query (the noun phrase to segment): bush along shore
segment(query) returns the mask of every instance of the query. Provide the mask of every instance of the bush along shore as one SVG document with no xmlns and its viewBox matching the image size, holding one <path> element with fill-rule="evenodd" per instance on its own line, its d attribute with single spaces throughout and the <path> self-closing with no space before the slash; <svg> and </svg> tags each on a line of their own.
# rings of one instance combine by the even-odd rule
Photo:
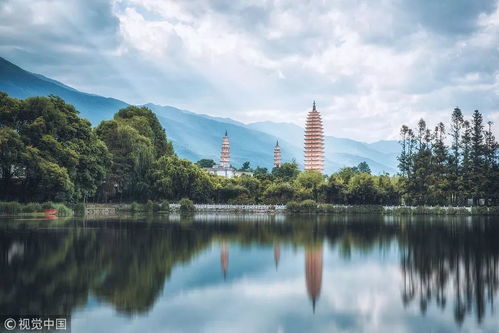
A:
<svg viewBox="0 0 499 333">
<path fill-rule="evenodd" d="M 34 216 L 41 215 L 70 216 L 74 214 L 74 210 L 62 203 L 45 202 L 43 203 L 32 202 L 30 203 L 8 202 L 0 202 L 0 215 L 29 215 Z"/>
<path fill-rule="evenodd" d="M 232 205 L 210 204 L 195 204 L 189 199 L 182 199 L 177 203 L 170 203 L 166 200 L 159 202 L 149 200 L 145 203 L 117 204 L 77 204 L 69 207 L 61 203 L 46 202 L 42 203 L 29 203 L 23 204 L 16 202 L 0 202 L 0 215 L 17 215 L 40 216 L 47 215 L 47 210 L 52 210 L 51 215 L 63 216 L 82 215 L 99 215 L 132 214 L 162 214 L 177 213 L 186 214 L 196 212 L 266 213 L 271 214 L 277 213 L 296 214 L 323 214 L 328 215 L 353 214 L 405 216 L 416 215 L 430 215 L 439 216 L 443 215 L 456 216 L 470 216 L 474 215 L 489 216 L 499 216 L 499 207 L 440 207 L 418 206 L 393 206 L 371 205 L 339 205 L 318 203 L 313 200 L 291 201 L 284 205 Z"/>
<path fill-rule="evenodd" d="M 433 207 L 429 206 L 392 206 L 370 205 L 353 205 L 349 206 L 345 205 L 319 204 L 312 200 L 305 200 L 300 202 L 291 201 L 286 206 L 286 211 L 292 213 L 305 213 L 328 214 L 381 214 L 398 216 L 411 215 L 441 215 L 462 216 L 481 215 L 485 216 L 490 215 L 499 216 L 499 206 L 487 207 L 443 207 L 437 206 Z"/>
</svg>

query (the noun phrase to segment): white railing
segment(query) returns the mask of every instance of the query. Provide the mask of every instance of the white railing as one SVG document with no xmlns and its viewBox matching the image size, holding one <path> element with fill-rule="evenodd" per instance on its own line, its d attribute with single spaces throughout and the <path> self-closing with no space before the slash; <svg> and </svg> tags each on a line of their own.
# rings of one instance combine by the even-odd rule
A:
<svg viewBox="0 0 499 333">
<path fill-rule="evenodd" d="M 286 206 L 284 205 L 240 205 L 218 204 L 194 204 L 195 210 L 207 210 L 230 211 L 240 210 L 249 211 L 270 211 L 272 210 L 281 211 L 285 210 Z M 175 210 L 180 208 L 180 204 L 170 204 L 170 208 Z"/>
</svg>

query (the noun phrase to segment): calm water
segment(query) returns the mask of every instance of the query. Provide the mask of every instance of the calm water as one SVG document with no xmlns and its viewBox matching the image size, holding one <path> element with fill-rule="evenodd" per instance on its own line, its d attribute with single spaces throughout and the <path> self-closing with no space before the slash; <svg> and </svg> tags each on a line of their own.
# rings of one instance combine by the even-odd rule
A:
<svg viewBox="0 0 499 333">
<path fill-rule="evenodd" d="M 71 314 L 72 332 L 330 332 L 335 331 L 394 332 L 499 331 L 499 310 L 495 309 L 499 283 L 499 221 L 485 218 L 440 218 L 402 219 L 383 217 L 287 217 L 201 215 L 188 218 L 175 216 L 159 218 L 93 220 L 61 219 L 50 221 L 0 219 L 0 314 Z"/>
</svg>

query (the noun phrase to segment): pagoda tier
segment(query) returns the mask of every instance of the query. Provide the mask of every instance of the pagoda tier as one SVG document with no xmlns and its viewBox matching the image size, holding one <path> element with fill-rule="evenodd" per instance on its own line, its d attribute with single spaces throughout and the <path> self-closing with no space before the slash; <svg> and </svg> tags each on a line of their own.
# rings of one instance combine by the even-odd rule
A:
<svg viewBox="0 0 499 333">
<path fill-rule="evenodd" d="M 304 142 L 304 164 L 305 170 L 316 170 L 322 173 L 324 172 L 324 142 L 323 127 L 320 113 L 316 110 L 315 101 L 312 110 L 307 114 Z"/>
<path fill-rule="evenodd" d="M 220 165 L 225 168 L 229 168 L 230 166 L 230 145 L 228 136 L 226 130 L 222 143 L 220 159 Z"/>
</svg>

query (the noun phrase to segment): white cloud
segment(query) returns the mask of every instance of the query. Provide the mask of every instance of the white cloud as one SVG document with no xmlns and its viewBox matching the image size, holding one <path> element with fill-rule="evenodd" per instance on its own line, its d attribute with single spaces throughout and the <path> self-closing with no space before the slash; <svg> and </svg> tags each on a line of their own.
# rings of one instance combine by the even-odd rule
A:
<svg viewBox="0 0 499 333">
<path fill-rule="evenodd" d="M 326 121 L 327 134 L 370 141 L 396 137 L 401 123 L 412 125 L 423 115 L 430 123 L 447 119 L 452 108 L 459 105 L 466 113 L 478 108 L 491 118 L 499 107 L 499 1 L 489 0 L 459 3 L 443 0 L 438 7 L 429 2 L 384 0 L 379 2 L 364 1 L 308 2 L 286 1 L 231 1 L 115 0 L 111 2 L 94 0 L 89 4 L 77 0 L 36 2 L 6 0 L 0 7 L 0 38 L 0 53 L 20 60 L 18 64 L 90 92 L 116 97 L 132 103 L 170 104 L 195 111 L 249 122 L 262 120 L 291 121 L 301 125 L 312 100 L 316 99 Z M 12 13 L 24 16 L 28 25 L 14 19 Z M 83 70 L 67 71 L 80 63 Z M 43 62 L 34 55 L 45 54 Z"/>
</svg>

